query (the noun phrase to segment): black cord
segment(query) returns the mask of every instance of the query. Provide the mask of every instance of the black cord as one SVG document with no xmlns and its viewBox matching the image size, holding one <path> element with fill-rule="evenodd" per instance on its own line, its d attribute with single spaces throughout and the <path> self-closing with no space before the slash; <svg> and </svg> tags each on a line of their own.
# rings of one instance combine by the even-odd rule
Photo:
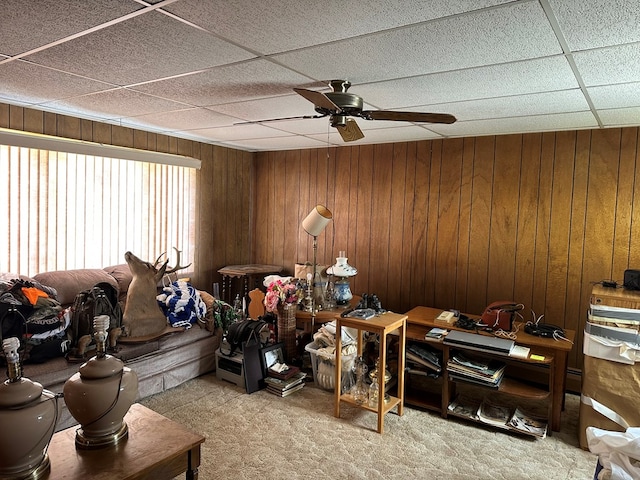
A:
<svg viewBox="0 0 640 480">
<path fill-rule="evenodd" d="M 454 324 L 454 326 L 468 330 L 475 330 L 479 326 L 477 321 L 470 318 L 464 314 L 460 314 L 458 318 Z"/>
</svg>

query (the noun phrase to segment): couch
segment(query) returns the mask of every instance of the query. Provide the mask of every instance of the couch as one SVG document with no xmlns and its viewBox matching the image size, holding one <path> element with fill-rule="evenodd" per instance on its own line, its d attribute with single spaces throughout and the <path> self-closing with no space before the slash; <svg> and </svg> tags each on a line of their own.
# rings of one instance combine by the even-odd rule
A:
<svg viewBox="0 0 640 480">
<path fill-rule="evenodd" d="M 212 322 L 208 322 L 209 328 L 205 328 L 205 322 L 198 322 L 187 330 L 168 334 L 154 340 L 138 343 L 118 342 L 117 351 L 111 354 L 121 359 L 127 367 L 136 372 L 139 381 L 138 400 L 174 387 L 203 374 L 215 370 L 215 352 L 219 345 L 220 335 L 213 331 Z M 72 305 L 77 293 L 90 288 L 101 282 L 106 282 L 116 286 L 120 301 L 125 301 L 129 285 L 132 278 L 128 265 L 124 264 L 100 269 L 85 269 L 45 272 L 34 275 L 32 279 L 42 285 L 54 288 L 58 294 L 56 298 L 63 307 Z M 47 389 L 55 393 L 61 393 L 66 380 L 78 371 L 81 363 L 71 363 L 61 356 L 42 363 L 23 364 L 23 376 L 40 383 Z M 61 430 L 77 423 L 63 405 L 63 411 L 55 430 Z M 12 276 L 9 274 L 0 274 L 6 280 Z M 207 294 L 208 299 L 214 298 Z M 89 352 L 89 359 L 93 352 Z"/>
</svg>

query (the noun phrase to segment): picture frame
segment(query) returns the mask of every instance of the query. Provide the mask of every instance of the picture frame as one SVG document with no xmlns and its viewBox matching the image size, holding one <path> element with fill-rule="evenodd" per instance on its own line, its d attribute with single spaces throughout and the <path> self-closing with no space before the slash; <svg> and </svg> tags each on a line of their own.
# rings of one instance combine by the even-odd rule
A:
<svg viewBox="0 0 640 480">
<path fill-rule="evenodd" d="M 269 366 L 270 367 L 276 363 L 280 363 L 284 362 L 284 342 L 280 342 L 268 346 L 261 349 L 261 358 L 262 362 L 263 376 L 266 377 Z"/>
</svg>

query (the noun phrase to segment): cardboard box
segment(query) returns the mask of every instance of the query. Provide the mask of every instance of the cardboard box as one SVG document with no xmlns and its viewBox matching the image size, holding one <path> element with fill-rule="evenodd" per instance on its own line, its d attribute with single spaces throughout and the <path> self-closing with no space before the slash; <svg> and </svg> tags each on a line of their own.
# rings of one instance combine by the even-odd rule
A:
<svg viewBox="0 0 640 480">
<path fill-rule="evenodd" d="M 606 288 L 599 285 L 593 285 L 590 303 L 594 305 L 604 305 L 634 309 L 640 309 L 640 291 L 627 290 L 623 288 Z"/>
<path fill-rule="evenodd" d="M 601 406 L 616 414 L 611 416 L 620 419 L 629 426 L 640 426 L 640 392 L 638 388 L 640 384 L 640 362 L 634 365 L 628 365 L 585 355 L 582 379 L 582 395 L 579 416 L 579 442 L 582 449 L 589 450 L 586 438 L 586 428 L 590 426 L 613 431 L 625 431 L 625 427 L 608 418 L 597 410 Z M 596 407 L 588 404 L 595 402 Z"/>
</svg>

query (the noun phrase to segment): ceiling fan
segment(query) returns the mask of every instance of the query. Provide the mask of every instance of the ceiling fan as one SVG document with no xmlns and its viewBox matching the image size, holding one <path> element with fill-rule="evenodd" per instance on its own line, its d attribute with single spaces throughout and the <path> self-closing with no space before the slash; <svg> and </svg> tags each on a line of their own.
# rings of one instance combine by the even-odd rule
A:
<svg viewBox="0 0 640 480">
<path fill-rule="evenodd" d="M 363 100 L 360 96 L 347 92 L 352 83 L 344 80 L 333 80 L 328 83 L 333 91 L 327 93 L 301 88 L 293 88 L 295 92 L 314 104 L 317 115 L 310 115 L 280 118 L 236 123 L 237 124 L 252 124 L 283 120 L 320 118 L 329 116 L 331 126 L 337 129 L 342 138 L 346 143 L 364 138 L 364 134 L 354 119 L 348 117 L 357 117 L 368 120 L 403 121 L 421 123 L 439 123 L 450 124 L 456 121 L 455 116 L 449 114 L 383 110 L 363 110 Z"/>
<path fill-rule="evenodd" d="M 457 119 L 451 114 L 411 112 L 379 110 L 363 110 L 363 100 L 360 96 L 347 92 L 352 83 L 344 80 L 332 80 L 329 84 L 333 91 L 326 93 L 300 88 L 294 88 L 295 92 L 302 96 L 313 104 L 318 115 L 299 118 L 318 118 L 329 116 L 331 126 L 336 128 L 345 142 L 354 141 L 365 137 L 363 133 L 354 119 L 348 117 L 357 117 L 367 120 L 378 120 L 452 124 Z"/>
</svg>

